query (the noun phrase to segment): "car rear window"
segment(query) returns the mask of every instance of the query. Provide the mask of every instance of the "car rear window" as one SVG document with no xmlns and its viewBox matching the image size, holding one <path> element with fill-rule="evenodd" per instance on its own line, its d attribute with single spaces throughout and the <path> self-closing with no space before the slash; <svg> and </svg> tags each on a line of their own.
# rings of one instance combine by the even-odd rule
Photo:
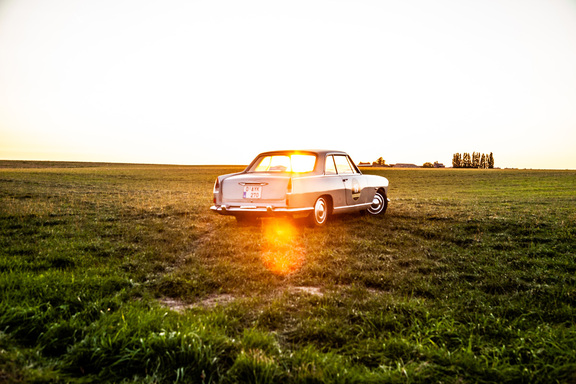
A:
<svg viewBox="0 0 576 384">
<path fill-rule="evenodd" d="M 290 172 L 301 173 L 312 172 L 314 169 L 316 161 L 316 155 L 300 154 L 294 154 L 290 155 L 276 155 L 264 156 L 258 159 L 248 172 L 262 173 L 267 172 Z"/>
</svg>

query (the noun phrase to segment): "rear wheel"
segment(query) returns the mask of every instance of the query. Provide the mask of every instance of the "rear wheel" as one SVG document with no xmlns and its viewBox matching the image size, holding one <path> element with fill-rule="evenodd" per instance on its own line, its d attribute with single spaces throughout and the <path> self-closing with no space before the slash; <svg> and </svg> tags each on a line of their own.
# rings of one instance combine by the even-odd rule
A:
<svg viewBox="0 0 576 384">
<path fill-rule="evenodd" d="M 329 211 L 330 207 L 328 201 L 326 197 L 322 196 L 317 199 L 314 205 L 314 209 L 312 213 L 309 218 L 310 222 L 313 226 L 323 226 L 327 221 L 329 215 Z"/>
<path fill-rule="evenodd" d="M 375 215 L 384 214 L 386 211 L 388 203 L 388 200 L 384 192 L 378 191 L 377 191 L 374 196 L 372 203 L 372 204 L 367 210 L 368 214 Z"/>
</svg>

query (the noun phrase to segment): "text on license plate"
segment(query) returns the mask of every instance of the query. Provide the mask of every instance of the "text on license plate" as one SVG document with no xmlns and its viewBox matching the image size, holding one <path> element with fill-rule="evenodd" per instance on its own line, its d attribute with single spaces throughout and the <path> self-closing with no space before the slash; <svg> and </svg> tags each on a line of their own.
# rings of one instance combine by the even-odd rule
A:
<svg viewBox="0 0 576 384">
<path fill-rule="evenodd" d="M 262 188 L 261 186 L 244 186 L 243 198 L 250 199 L 259 199 L 261 198 Z"/>
</svg>

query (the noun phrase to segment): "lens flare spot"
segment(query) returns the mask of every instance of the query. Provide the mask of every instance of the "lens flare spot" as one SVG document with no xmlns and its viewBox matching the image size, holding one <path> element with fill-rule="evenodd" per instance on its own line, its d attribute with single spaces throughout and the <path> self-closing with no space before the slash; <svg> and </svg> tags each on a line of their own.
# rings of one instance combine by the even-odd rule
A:
<svg viewBox="0 0 576 384">
<path fill-rule="evenodd" d="M 279 275 L 286 275 L 298 271 L 301 267 L 305 258 L 305 251 L 300 239 L 298 229 L 293 223 L 288 220 L 278 219 L 268 219 L 262 221 L 263 238 L 261 252 L 261 258 L 264 266 L 273 273 Z"/>
</svg>

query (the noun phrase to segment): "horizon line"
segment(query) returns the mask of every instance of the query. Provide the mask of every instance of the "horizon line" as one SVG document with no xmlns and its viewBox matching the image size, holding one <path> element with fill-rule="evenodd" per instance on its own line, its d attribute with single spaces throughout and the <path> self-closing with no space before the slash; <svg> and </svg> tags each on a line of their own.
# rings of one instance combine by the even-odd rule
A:
<svg viewBox="0 0 576 384">
<path fill-rule="evenodd" d="M 208 166 L 215 167 L 219 166 L 224 167 L 228 166 L 235 167 L 245 167 L 249 164 L 226 164 L 214 163 L 210 164 L 204 163 L 200 164 L 168 163 L 131 162 L 107 161 L 66 160 L 41 160 L 19 159 L 0 159 L 0 162 L 20 162 L 43 163 L 66 163 L 70 164 L 77 163 L 83 164 L 122 165 L 162 166 L 188 166 L 192 167 L 197 166 Z M 446 169 L 460 169 L 464 170 L 487 169 L 489 168 L 455 168 L 450 166 L 446 166 L 443 168 L 427 168 L 414 164 L 416 167 L 409 168 L 403 167 L 396 167 L 393 164 L 381 166 L 367 165 L 360 166 L 358 162 L 357 166 L 363 168 L 392 168 L 408 170 L 411 169 L 433 169 L 437 170 Z M 545 168 L 499 167 L 495 167 L 494 170 L 520 170 L 567 171 L 572 171 L 576 170 L 575 168 Z M 395 163 L 398 164 L 411 164 L 409 163 Z"/>
</svg>

